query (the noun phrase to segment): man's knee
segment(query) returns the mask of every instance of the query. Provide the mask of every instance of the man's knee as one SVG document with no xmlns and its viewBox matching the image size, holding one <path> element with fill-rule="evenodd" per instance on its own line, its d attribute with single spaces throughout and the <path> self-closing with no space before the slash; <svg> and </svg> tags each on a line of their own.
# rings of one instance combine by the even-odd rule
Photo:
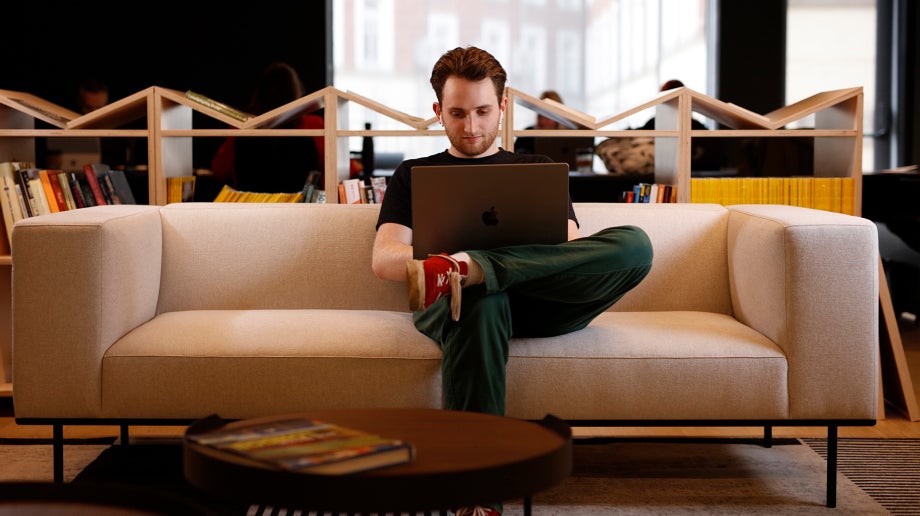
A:
<svg viewBox="0 0 920 516">
<path fill-rule="evenodd" d="M 653 258 L 653 250 L 650 239 L 645 231 L 638 226 L 630 225 L 623 225 L 603 229 L 594 235 L 608 242 L 610 251 L 619 261 L 623 262 L 624 267 L 635 267 L 650 266 Z"/>
</svg>

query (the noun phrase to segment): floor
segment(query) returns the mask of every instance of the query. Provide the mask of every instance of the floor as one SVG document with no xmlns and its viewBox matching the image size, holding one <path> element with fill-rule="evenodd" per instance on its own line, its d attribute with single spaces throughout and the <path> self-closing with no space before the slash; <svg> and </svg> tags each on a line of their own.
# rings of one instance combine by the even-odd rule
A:
<svg viewBox="0 0 920 516">
<path fill-rule="evenodd" d="M 573 434 L 577 437 L 611 436 L 642 437 L 760 437 L 763 433 L 762 427 L 650 427 L 585 428 L 573 428 Z M 855 427 L 839 427 L 839 437 L 894 438 L 920 438 L 920 421 L 912 421 L 896 406 L 886 404 L 885 418 L 878 420 L 875 426 Z M 920 400 L 920 320 L 910 314 L 903 314 L 899 320 L 900 332 L 915 398 Z M 51 426 L 29 425 L 17 425 L 14 420 L 12 403 L 10 397 L 0 397 L 0 438 L 52 438 Z M 72 426 L 64 427 L 64 438 L 119 437 L 119 426 Z M 826 427 L 774 427 L 773 434 L 776 438 L 788 437 L 817 438 L 826 436 Z M 176 426 L 130 427 L 131 437 L 170 437 L 181 436 L 185 428 Z"/>
</svg>

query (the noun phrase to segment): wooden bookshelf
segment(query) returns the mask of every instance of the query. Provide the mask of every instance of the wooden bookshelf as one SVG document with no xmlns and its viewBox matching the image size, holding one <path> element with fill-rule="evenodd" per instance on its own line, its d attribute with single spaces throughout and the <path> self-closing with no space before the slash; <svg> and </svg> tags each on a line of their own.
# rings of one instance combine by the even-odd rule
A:
<svg viewBox="0 0 920 516">
<path fill-rule="evenodd" d="M 651 137 L 655 138 L 655 163 L 654 182 L 677 186 L 678 202 L 691 202 L 691 143 L 696 138 L 738 138 L 769 137 L 774 138 L 813 137 L 815 142 L 814 157 L 814 177 L 849 178 L 853 181 L 853 207 L 846 212 L 861 215 L 862 171 L 861 167 L 863 92 L 861 87 L 822 92 L 763 115 L 683 87 L 662 92 L 650 100 L 618 113 L 597 118 L 569 109 L 562 110 L 560 105 L 550 100 L 541 100 L 512 88 L 508 90 L 509 108 L 503 129 L 503 141 L 511 141 L 518 136 L 558 136 Z M 514 113 L 510 107 L 516 104 L 557 120 L 568 115 L 570 129 L 554 130 L 513 130 Z M 656 125 L 654 130 L 609 130 L 608 127 L 635 114 L 654 108 Z M 722 129 L 706 130 L 690 129 L 694 112 L 720 123 Z M 812 129 L 786 129 L 788 125 L 812 116 L 816 126 Z"/>
<path fill-rule="evenodd" d="M 328 86 L 261 115 L 240 121 L 186 97 L 185 92 L 153 85 L 84 116 L 24 92 L 0 90 L 0 161 L 35 161 L 35 137 L 147 138 L 148 204 L 167 204 L 167 178 L 193 175 L 192 142 L 197 137 L 321 136 L 325 137 L 325 185 L 335 185 L 349 176 L 348 137 L 423 137 L 443 135 L 435 117 L 415 116 L 389 107 L 382 101 Z M 669 90 L 621 112 L 597 117 L 547 99 L 541 99 L 513 88 L 507 88 L 508 104 L 500 135 L 504 147 L 512 150 L 515 137 L 523 136 L 655 137 L 655 183 L 677 186 L 678 202 L 691 202 L 691 141 L 698 138 L 815 137 L 814 176 L 852 178 L 855 187 L 852 214 L 861 214 L 862 87 L 822 92 L 766 114 L 760 114 L 685 88 Z M 4 231 L 0 231 L 0 303 L 0 396 L 12 389 L 3 387 L 11 382 L 10 359 L 10 246 Z M 354 129 L 347 127 L 348 109 L 353 103 L 400 123 L 403 129 Z M 514 118 L 518 110 L 537 112 L 553 118 L 568 128 L 563 130 L 514 130 Z M 322 108 L 326 126 L 322 129 L 275 129 L 283 120 Z M 654 130 L 613 130 L 608 127 L 634 114 L 654 108 L 657 124 Z M 691 115 L 697 112 L 725 126 L 717 130 L 691 130 Z M 194 127 L 193 111 L 220 122 L 224 127 L 215 129 Z M 788 124 L 814 115 L 815 129 L 784 129 Z M 143 118 L 147 121 L 143 129 L 125 127 Z M 52 127 L 36 129 L 36 119 Z M 326 202 L 337 203 L 337 195 L 329 195 Z"/>
</svg>

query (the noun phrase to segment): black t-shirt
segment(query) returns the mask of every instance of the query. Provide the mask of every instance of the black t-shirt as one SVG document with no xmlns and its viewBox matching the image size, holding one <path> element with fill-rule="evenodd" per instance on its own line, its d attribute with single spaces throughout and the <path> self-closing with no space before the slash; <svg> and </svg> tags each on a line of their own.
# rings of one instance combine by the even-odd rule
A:
<svg viewBox="0 0 920 516">
<path fill-rule="evenodd" d="M 376 225 L 377 229 L 382 223 L 396 223 L 411 228 L 412 224 L 411 189 L 411 168 L 420 165 L 502 164 L 525 163 L 540 163 L 551 162 L 550 158 L 544 155 L 513 153 L 500 148 L 498 153 L 480 158 L 458 158 L 445 151 L 427 157 L 405 160 L 397 168 L 388 183 Z M 568 218 L 577 222 L 571 200 L 569 198 L 568 209 Z"/>
</svg>

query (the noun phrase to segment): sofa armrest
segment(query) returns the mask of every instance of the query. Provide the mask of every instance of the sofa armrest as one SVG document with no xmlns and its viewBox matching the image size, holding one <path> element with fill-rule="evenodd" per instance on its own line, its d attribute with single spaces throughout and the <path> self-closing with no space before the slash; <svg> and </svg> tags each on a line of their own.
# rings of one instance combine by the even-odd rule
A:
<svg viewBox="0 0 920 516">
<path fill-rule="evenodd" d="M 12 241 L 12 272 L 13 364 L 14 400 L 17 418 L 68 417 L 100 417 L 102 360 L 108 348 L 119 338 L 155 315 L 159 290 L 162 250 L 162 229 L 158 206 L 117 205 L 87 208 L 24 219 L 14 226 Z"/>
<path fill-rule="evenodd" d="M 789 417 L 793 419 L 875 419 L 877 414 L 879 375 L 878 333 L 879 281 L 877 227 L 867 219 L 819 210 L 779 205 L 729 205 L 728 246 L 729 277 L 734 315 L 740 321 L 764 334 L 784 350 L 788 359 Z"/>
</svg>

